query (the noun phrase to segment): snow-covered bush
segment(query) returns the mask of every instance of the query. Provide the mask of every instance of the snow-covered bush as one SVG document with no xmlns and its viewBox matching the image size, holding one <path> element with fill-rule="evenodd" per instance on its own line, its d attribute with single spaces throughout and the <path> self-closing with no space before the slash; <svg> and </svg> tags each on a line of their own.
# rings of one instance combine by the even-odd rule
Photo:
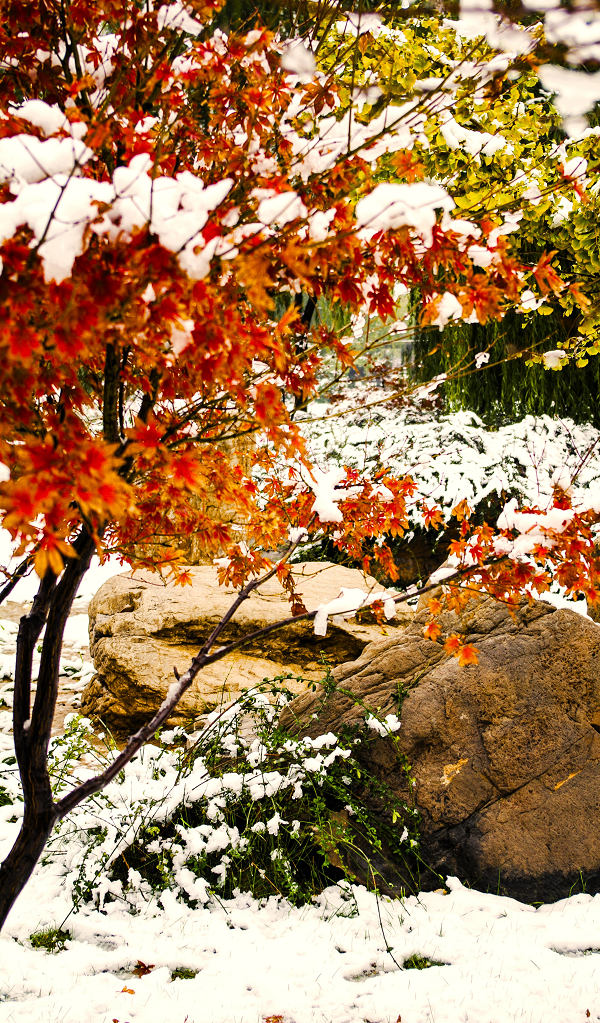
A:
<svg viewBox="0 0 600 1023">
<path fill-rule="evenodd" d="M 350 388 L 336 402 L 311 404 L 305 414 L 301 427 L 315 463 L 324 471 L 336 465 L 372 473 L 383 463 L 392 474 L 411 476 L 416 485 L 416 497 L 406 503 L 409 531 L 399 538 L 386 537 L 400 573 L 401 585 L 421 581 L 446 558 L 450 541 L 455 538 L 450 520 L 452 509 L 465 499 L 473 511 L 473 522 L 495 522 L 506 504 L 515 498 L 521 506 L 550 507 L 555 483 L 568 487 L 574 501 L 584 501 L 591 488 L 600 484 L 600 432 L 593 426 L 547 416 L 529 416 L 494 430 L 487 427 L 475 413 L 466 411 L 443 414 L 422 404 L 390 403 L 388 393 L 361 381 Z M 337 551 L 334 539 L 324 537 L 303 548 L 302 560 L 345 560 L 344 554 Z M 424 508 L 438 506 L 447 524 L 435 529 L 425 526 Z"/>
<path fill-rule="evenodd" d="M 447 517 L 459 500 L 466 499 L 473 509 L 494 498 L 503 502 L 514 497 L 524 504 L 539 505 L 551 500 L 553 483 L 559 474 L 573 480 L 573 497 L 584 497 L 587 489 L 600 481 L 600 432 L 589 425 L 579 425 L 568 419 L 527 416 L 519 422 L 506 425 L 496 430 L 488 429 L 476 414 L 464 411 L 444 415 L 421 408 L 384 402 L 385 393 L 358 383 L 343 400 L 332 404 L 315 403 L 309 408 L 302 428 L 316 464 L 334 463 L 364 470 L 383 462 L 393 474 L 410 474 L 417 485 L 418 498 L 408 510 L 410 526 L 420 526 L 423 521 L 420 509 L 422 500 L 439 504 Z"/>
<path fill-rule="evenodd" d="M 365 865 L 385 847 L 400 862 L 414 862 L 418 844 L 418 819 L 415 811 L 397 799 L 358 762 L 355 749 L 381 735 L 393 736 L 398 721 L 379 718 L 365 709 L 364 726 L 310 738 L 284 733 L 278 723 L 280 711 L 291 696 L 279 679 L 274 703 L 262 691 L 251 691 L 230 708 L 212 713 L 203 731 L 189 736 L 180 728 L 162 734 L 157 744 L 145 747 L 112 784 L 84 803 L 57 827 L 43 860 L 64 872 L 64 882 L 72 887 L 74 905 L 92 901 L 101 909 L 113 900 L 125 901 L 134 911 L 142 901 L 157 899 L 159 906 L 178 898 L 195 907 L 245 890 L 260 898 L 278 894 L 300 905 L 335 881 L 368 874 L 377 887 L 377 871 Z M 83 718 L 70 719 L 65 735 L 54 740 L 51 755 L 54 783 L 59 790 L 74 773 L 81 779 L 100 755 Z M 0 808 L 16 820 L 21 812 L 9 762 L 0 762 L 0 799 L 15 805 Z M 387 820 L 376 819 L 364 807 L 363 797 L 367 790 L 387 807 Z M 399 753 L 399 769 L 410 771 Z M 323 689 L 331 692 L 332 680 L 327 677 Z"/>
</svg>

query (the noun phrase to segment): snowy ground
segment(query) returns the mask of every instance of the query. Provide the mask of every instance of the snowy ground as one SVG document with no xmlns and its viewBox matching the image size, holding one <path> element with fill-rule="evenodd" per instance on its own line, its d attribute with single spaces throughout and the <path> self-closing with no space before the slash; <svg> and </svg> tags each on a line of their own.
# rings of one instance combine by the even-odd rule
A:
<svg viewBox="0 0 600 1023">
<path fill-rule="evenodd" d="M 40 867 L 17 903 L 0 938 L 0 1023 L 261 1023 L 273 1016 L 282 1023 L 575 1023 L 600 1019 L 600 896 L 583 895 L 537 908 L 469 890 L 450 878 L 445 890 L 401 901 L 380 900 L 360 887 L 330 888 L 312 905 L 297 909 L 276 898 L 260 903 L 243 894 L 230 901 L 214 900 L 195 910 L 164 892 L 161 903 L 141 892 L 132 909 L 119 901 L 107 902 L 102 912 L 85 905 L 73 913 L 73 886 L 79 866 L 66 852 Z M 68 629 L 62 677 L 74 705 L 91 668 L 86 648 L 86 616 L 80 612 L 104 576 L 121 569 L 110 566 L 93 570 Z M 0 621 L 0 783 L 10 745 L 11 670 L 16 628 L 12 621 Z M 64 928 L 71 936 L 64 949 L 53 954 L 31 947 L 30 935 L 48 928 Z M 7 852 L 16 830 L 15 806 L 0 806 L 0 859 Z M 27 601 L 31 582 L 24 582 L 14 599 Z M 433 964 L 422 969 L 410 968 L 414 956 Z M 561 449 L 554 437 L 555 466 Z M 538 481 L 542 471 L 538 460 L 534 476 Z"/>
<path fill-rule="evenodd" d="M 581 895 L 537 910 L 507 899 L 477 893 L 450 881 L 448 894 L 432 893 L 403 902 L 379 902 L 363 889 L 328 889 L 313 906 L 296 909 L 274 899 L 260 905 L 246 896 L 195 911 L 175 902 L 155 916 L 150 908 L 133 917 L 114 904 L 106 915 L 83 910 L 65 922 L 73 936 L 64 951 L 52 954 L 29 947 L 28 935 L 44 926 L 60 924 L 70 911 L 69 895 L 61 878 L 39 872 L 18 904 L 0 941 L 0 1022 L 5 1023 L 126 1023 L 259 1023 L 270 1016 L 281 1016 L 286 1023 L 388 1023 L 508 1023 L 575 1023 L 600 1019 L 600 897 Z M 420 970 L 398 968 L 414 954 L 444 964 Z M 199 971 L 190 979 L 172 979 L 173 970 Z M 137 962 L 153 967 L 145 976 L 135 975 Z"/>
</svg>

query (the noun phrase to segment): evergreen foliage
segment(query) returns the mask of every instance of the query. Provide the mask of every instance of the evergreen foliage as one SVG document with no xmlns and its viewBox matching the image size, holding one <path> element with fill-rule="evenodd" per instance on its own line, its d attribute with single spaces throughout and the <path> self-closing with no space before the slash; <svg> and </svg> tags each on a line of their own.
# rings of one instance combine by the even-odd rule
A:
<svg viewBox="0 0 600 1023">
<path fill-rule="evenodd" d="M 447 325 L 441 335 L 436 330 L 416 327 L 417 339 L 410 352 L 409 374 L 419 381 L 428 381 L 439 374 L 448 374 L 448 380 L 438 389 L 448 411 L 467 409 L 476 412 L 488 426 L 497 427 L 508 422 L 516 422 L 528 414 L 538 415 L 549 414 L 570 418 L 579 423 L 588 422 L 600 427 L 600 366 L 597 356 L 592 356 L 584 367 L 568 363 L 558 372 L 528 361 L 530 350 L 555 349 L 569 338 L 566 321 L 559 311 L 547 316 L 537 315 L 527 318 L 511 312 L 501 321 L 484 324 L 453 323 Z M 477 352 L 490 353 L 489 363 L 477 371 L 474 361 Z"/>
</svg>

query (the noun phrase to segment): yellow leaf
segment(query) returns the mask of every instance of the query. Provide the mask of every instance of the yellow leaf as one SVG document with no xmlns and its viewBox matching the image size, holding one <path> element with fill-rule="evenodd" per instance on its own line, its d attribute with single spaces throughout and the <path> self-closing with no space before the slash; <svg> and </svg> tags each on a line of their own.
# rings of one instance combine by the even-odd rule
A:
<svg viewBox="0 0 600 1023">
<path fill-rule="evenodd" d="M 51 569 L 57 577 L 63 571 L 64 565 L 63 559 L 59 550 L 55 547 L 50 547 L 47 552 L 48 562 Z"/>
<path fill-rule="evenodd" d="M 44 578 L 49 566 L 48 557 L 48 553 L 46 549 L 42 548 L 37 551 L 34 560 L 34 567 L 37 574 L 40 578 Z"/>
<path fill-rule="evenodd" d="M 448 787 L 454 778 L 460 773 L 462 769 L 468 762 L 468 758 L 461 758 L 457 763 L 444 765 L 443 773 L 441 779 L 441 784 Z"/>
<path fill-rule="evenodd" d="M 564 784 L 581 773 L 581 769 L 571 773 L 563 780 L 559 782 L 554 786 L 554 790 L 556 791 L 561 788 Z"/>
</svg>

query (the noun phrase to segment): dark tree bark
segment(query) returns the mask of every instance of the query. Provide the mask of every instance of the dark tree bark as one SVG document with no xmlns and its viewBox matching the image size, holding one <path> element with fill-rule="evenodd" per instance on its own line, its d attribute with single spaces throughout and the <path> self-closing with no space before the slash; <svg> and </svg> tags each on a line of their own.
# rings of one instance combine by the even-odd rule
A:
<svg viewBox="0 0 600 1023">
<path fill-rule="evenodd" d="M 27 883 L 46 845 L 56 821 L 56 816 L 52 802 L 51 791 L 48 796 L 43 778 L 39 778 L 39 788 L 44 787 L 44 794 L 36 790 L 36 801 L 29 801 L 23 823 L 18 836 L 8 855 L 0 866 L 0 930 L 3 925 L 16 899 Z M 36 781 L 32 778 L 32 785 L 36 789 Z"/>
<path fill-rule="evenodd" d="M 64 628 L 81 580 L 89 566 L 96 544 L 85 529 L 73 544 L 78 557 L 69 560 L 60 580 L 49 570 L 41 582 L 30 613 L 21 618 L 17 641 L 13 717 L 14 744 L 24 799 L 24 817 L 18 837 L 8 855 L 0 866 L 0 930 L 13 904 L 27 882 L 61 813 L 53 799 L 47 759 L 52 723 L 58 695 L 59 671 Z M 46 630 L 43 642 L 35 698 L 31 710 L 33 653 L 45 624 Z"/>
</svg>

